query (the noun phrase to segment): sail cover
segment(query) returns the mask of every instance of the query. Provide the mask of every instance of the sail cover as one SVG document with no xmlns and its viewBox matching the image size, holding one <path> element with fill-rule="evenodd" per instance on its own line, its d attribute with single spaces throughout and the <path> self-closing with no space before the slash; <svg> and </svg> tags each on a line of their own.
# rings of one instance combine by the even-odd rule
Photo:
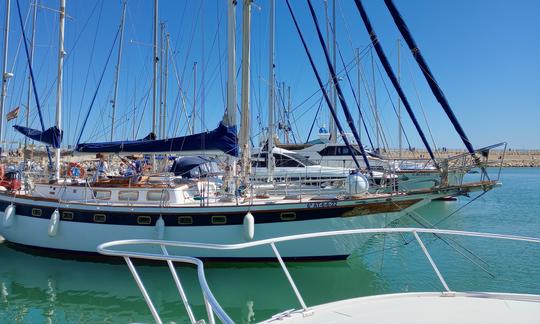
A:
<svg viewBox="0 0 540 324">
<path fill-rule="evenodd" d="M 63 131 L 54 126 L 44 131 L 40 131 L 35 129 L 24 127 L 25 126 L 14 125 L 13 127 L 19 132 L 31 139 L 50 145 L 54 148 L 60 148 L 60 143 L 61 145 L 63 135 Z"/>
<path fill-rule="evenodd" d="M 211 131 L 180 137 L 152 140 L 148 136 L 143 139 L 127 141 L 102 142 L 98 143 L 81 143 L 76 146 L 75 151 L 89 153 L 107 152 L 114 153 L 126 152 L 133 153 L 137 152 L 141 153 L 164 152 L 196 151 L 213 150 L 218 150 L 233 156 L 238 156 L 238 144 L 236 126 L 226 126 L 221 122 L 218 127 Z"/>
</svg>

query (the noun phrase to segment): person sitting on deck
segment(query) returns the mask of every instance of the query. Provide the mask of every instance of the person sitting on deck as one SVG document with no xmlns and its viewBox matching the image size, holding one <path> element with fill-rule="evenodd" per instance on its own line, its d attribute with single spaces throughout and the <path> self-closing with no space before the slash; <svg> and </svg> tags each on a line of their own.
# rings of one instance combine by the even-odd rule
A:
<svg viewBox="0 0 540 324">
<path fill-rule="evenodd" d="M 140 170 L 141 168 L 137 164 L 138 161 L 133 161 L 121 157 L 122 162 L 124 163 L 125 167 L 121 169 L 121 174 L 126 177 L 131 177 L 132 179 L 132 183 L 134 183 L 138 182 L 139 176 L 142 170 Z"/>
<path fill-rule="evenodd" d="M 102 180 L 107 178 L 108 169 L 108 165 L 106 161 L 104 156 L 101 154 L 97 154 L 100 159 L 97 166 L 95 175 L 94 176 L 94 181 Z"/>
</svg>

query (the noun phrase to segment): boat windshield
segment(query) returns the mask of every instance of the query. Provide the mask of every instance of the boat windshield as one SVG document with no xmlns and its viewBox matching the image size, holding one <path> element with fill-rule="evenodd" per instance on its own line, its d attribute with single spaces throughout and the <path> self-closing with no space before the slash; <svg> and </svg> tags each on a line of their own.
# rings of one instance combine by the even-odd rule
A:
<svg viewBox="0 0 540 324">
<path fill-rule="evenodd" d="M 315 165 L 317 164 L 311 161 L 306 157 L 300 154 L 296 153 L 291 153 L 287 152 L 286 155 L 287 156 L 296 160 L 303 164 L 304 166 L 308 166 Z"/>
</svg>

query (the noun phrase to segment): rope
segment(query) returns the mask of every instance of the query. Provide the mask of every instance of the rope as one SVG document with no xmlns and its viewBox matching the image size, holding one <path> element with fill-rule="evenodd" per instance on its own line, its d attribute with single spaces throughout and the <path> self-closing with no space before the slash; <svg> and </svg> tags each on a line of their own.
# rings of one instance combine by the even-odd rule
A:
<svg viewBox="0 0 540 324">
<path fill-rule="evenodd" d="M 418 122 L 412 109 L 400 85 L 382 48 L 364 8 L 360 0 L 355 0 L 355 3 L 364 24 L 374 45 L 377 54 L 386 72 L 398 94 L 417 131 L 421 138 L 423 143 L 435 165 L 438 167 L 434 154 L 425 136 L 421 127 Z"/>
<path fill-rule="evenodd" d="M 348 71 L 345 68 L 345 74 L 347 79 L 357 107 L 360 117 L 370 144 L 373 150 L 374 150 L 374 146 L 370 135 L 366 124 L 364 118 L 361 108 L 360 104 L 350 78 Z M 337 46 L 338 51 L 340 59 L 343 65 L 345 66 L 345 63 L 339 46 Z M 333 27 L 330 23 L 330 28 L 334 28 Z"/>
<path fill-rule="evenodd" d="M 323 83 L 321 78 L 316 67 L 310 52 L 307 46 L 304 38 L 302 34 L 293 11 L 290 5 L 289 0 L 286 0 L 287 5 L 295 26 L 298 33 L 301 39 L 302 43 L 307 55 L 312 68 L 315 74 L 317 81 L 326 101 L 331 113 L 342 136 L 344 141 L 352 153 L 353 151 L 339 120 L 336 112 L 331 102 L 327 92 L 324 89 Z M 351 154 L 357 168 L 360 168 L 360 165 L 354 154 Z"/>
<path fill-rule="evenodd" d="M 348 124 L 355 138 L 358 145 L 363 158 L 365 164 L 367 168 L 370 172 L 371 178 L 373 178 L 370 163 L 355 126 L 354 121 L 350 113 L 350 111 L 344 97 L 341 87 L 339 83 L 333 66 L 330 60 L 329 54 L 326 45 L 322 36 L 316 15 L 312 5 L 311 0 L 307 0 L 311 15 L 313 20 L 316 27 L 318 37 L 322 47 L 324 51 L 326 61 L 331 74 L 335 89 L 338 93 L 338 97 L 340 102 Z M 354 151 L 349 143 L 347 145 L 353 156 L 354 156 Z"/>
<path fill-rule="evenodd" d="M 115 36 L 113 43 L 109 51 L 105 65 L 102 72 L 92 99 L 82 126 L 80 133 L 77 139 L 76 146 L 79 144 L 85 128 L 87 122 L 91 112 L 100 87 L 109 62 L 114 48 L 119 34 L 120 33 L 120 29 L 118 29 Z"/>
<path fill-rule="evenodd" d="M 387 94 L 392 107 L 396 117 L 400 117 L 399 116 L 391 95 L 382 75 L 379 65 L 376 65 L 380 76 Z M 404 135 L 409 148 L 410 150 L 411 146 L 410 141 L 409 141 L 407 133 L 406 133 L 402 122 L 401 119 L 398 119 L 402 131 Z M 431 136 L 431 131 L 430 134 Z"/>
<path fill-rule="evenodd" d="M 41 107 L 39 99 L 36 88 L 34 76 L 28 48 L 26 40 L 26 36 L 21 13 L 19 0 L 17 0 L 17 8 L 19 20 L 24 41 L 23 40 L 26 55 L 30 74 L 31 76 L 32 86 L 35 98 L 39 116 L 41 127 L 43 132 L 45 131 L 45 127 L 42 114 Z M 47 144 L 46 147 L 49 163 L 49 167 L 52 171 L 53 165 L 51 154 L 50 150 Z"/>
</svg>

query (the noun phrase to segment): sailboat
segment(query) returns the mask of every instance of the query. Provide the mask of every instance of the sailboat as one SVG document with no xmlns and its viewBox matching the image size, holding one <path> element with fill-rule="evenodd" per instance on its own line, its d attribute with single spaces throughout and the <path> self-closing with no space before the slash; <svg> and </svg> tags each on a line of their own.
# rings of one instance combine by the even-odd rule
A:
<svg viewBox="0 0 540 324">
<path fill-rule="evenodd" d="M 108 241 L 127 239 L 155 239 L 193 241 L 211 244 L 230 244 L 281 236 L 331 230 L 372 227 L 383 227 L 404 214 L 427 204 L 437 198 L 460 195 L 479 190 L 489 190 L 498 185 L 496 181 L 488 180 L 477 183 L 439 186 L 435 189 L 412 191 L 404 193 L 369 193 L 369 180 L 359 172 L 349 174 L 346 179 L 346 190 L 340 195 L 301 194 L 289 195 L 260 195 L 247 185 L 250 173 L 248 136 L 249 86 L 250 0 L 243 1 L 243 59 L 242 116 L 240 146 L 236 137 L 235 31 L 235 1 L 228 0 L 229 77 L 228 84 L 227 112 L 216 130 L 186 136 L 166 139 L 147 138 L 140 140 L 79 144 L 76 149 L 80 152 L 139 153 L 155 154 L 200 149 L 219 150 L 235 161 L 238 151 L 242 152 L 240 176 L 234 171 L 234 163 L 228 171 L 228 192 L 206 179 L 188 181 L 171 177 L 154 177 L 145 175 L 135 178 L 89 180 L 75 176 L 61 177 L 59 161 L 56 165 L 54 181 L 35 183 L 33 187 L 20 189 L 8 188 L 0 193 L 0 234 L 9 242 L 32 247 L 75 253 L 95 253 L 97 245 Z M 321 238 L 308 244 L 282 249 L 282 256 L 289 258 L 331 258 L 342 257 L 343 246 L 361 246 L 363 242 L 358 240 Z M 260 250 L 226 254 L 210 250 L 197 252 L 195 256 L 209 258 L 261 258 L 272 257 L 272 250 Z M 61 0 L 60 17 L 62 27 L 65 11 L 65 0 Z M 204 142 L 204 147 L 196 146 Z"/>
</svg>

